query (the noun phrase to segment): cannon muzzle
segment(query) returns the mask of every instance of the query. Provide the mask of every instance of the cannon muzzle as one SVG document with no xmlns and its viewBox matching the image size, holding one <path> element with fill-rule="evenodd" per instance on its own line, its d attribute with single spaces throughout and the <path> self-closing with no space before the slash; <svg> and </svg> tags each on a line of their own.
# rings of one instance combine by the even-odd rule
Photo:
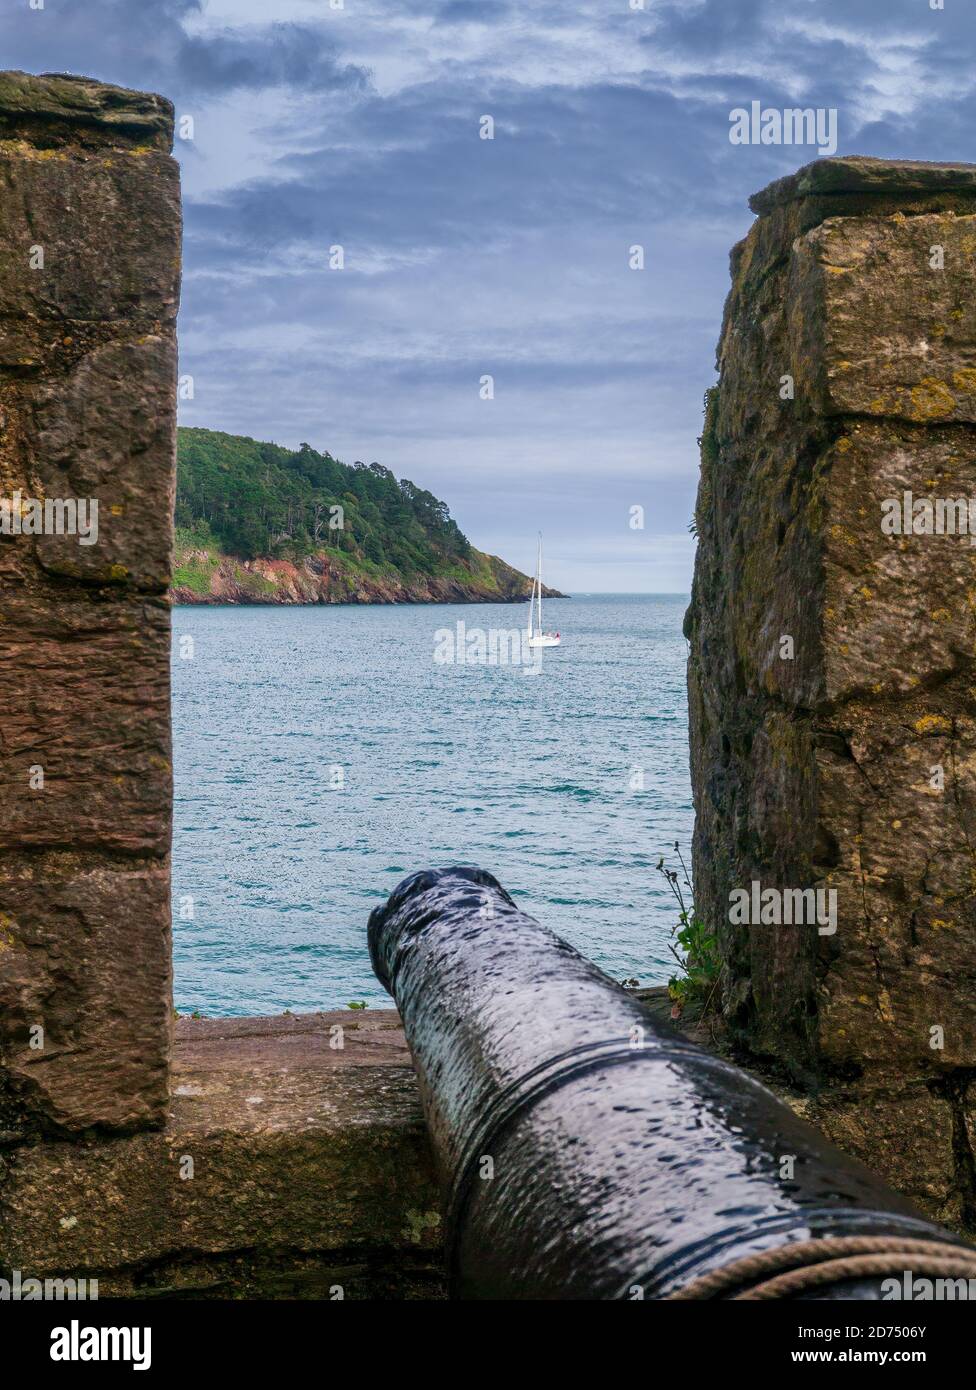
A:
<svg viewBox="0 0 976 1390">
<path fill-rule="evenodd" d="M 399 1007 L 419 1081 L 424 1109 L 445 1189 L 450 1287 L 456 1297 L 486 1299 L 881 1298 L 884 1279 L 923 1274 L 976 1278 L 976 1250 L 929 1221 L 858 1162 L 836 1150 L 747 1073 L 660 1027 L 643 1005 L 562 940 L 519 908 L 490 873 L 466 867 L 419 873 L 405 880 L 369 919 L 369 944 L 374 970 Z"/>
</svg>

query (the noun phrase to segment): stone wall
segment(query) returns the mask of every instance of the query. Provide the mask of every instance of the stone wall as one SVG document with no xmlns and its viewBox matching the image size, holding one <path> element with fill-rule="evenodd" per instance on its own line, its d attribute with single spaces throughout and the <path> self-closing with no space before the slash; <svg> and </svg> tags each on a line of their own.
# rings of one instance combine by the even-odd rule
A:
<svg viewBox="0 0 976 1390">
<path fill-rule="evenodd" d="M 694 873 L 698 912 L 717 927 L 723 961 L 723 1011 L 732 1036 L 750 1055 L 777 1061 L 811 1095 L 809 1114 L 837 1143 L 856 1153 L 944 1221 L 976 1226 L 976 852 L 976 550 L 966 534 L 887 534 L 881 526 L 886 500 L 976 498 L 976 167 L 825 159 L 773 185 L 751 201 L 759 219 L 732 254 L 732 280 L 718 354 L 720 381 L 707 400 L 696 522 L 700 543 L 688 620 L 692 766 L 696 814 Z M 756 882 L 761 888 L 836 891 L 836 932 L 824 896 L 820 921 L 776 925 L 774 899 L 751 921 L 729 895 Z"/>
<path fill-rule="evenodd" d="M 32 1136 L 132 1130 L 162 1123 L 165 1114 L 171 1011 L 168 860 L 171 822 L 168 587 L 175 464 L 176 317 L 178 298 L 181 224 L 177 165 L 170 156 L 173 110 L 165 100 L 80 79 L 4 73 L 0 78 L 0 493 L 8 503 L 0 550 L 0 1125 L 7 1145 Z M 70 524 L 70 512 L 53 510 L 54 499 L 91 502 L 87 536 L 49 531 Z M 35 535 L 34 503 L 53 503 L 44 532 Z"/>
<path fill-rule="evenodd" d="M 392 1009 L 249 1019 L 179 1020 L 175 1025 L 170 1102 L 165 1127 L 127 1136 L 101 1136 L 18 1146 L 0 1163 L 0 1274 L 16 1269 L 27 1277 L 98 1279 L 100 1296 L 232 1298 L 443 1298 L 440 1197 L 410 1057 L 398 1017 Z"/>
<path fill-rule="evenodd" d="M 97 1279 L 102 1297 L 437 1297 L 443 1295 L 439 1195 L 406 1044 L 395 1012 L 172 1023 L 169 891 L 171 811 L 169 582 L 175 464 L 176 317 L 180 266 L 180 201 L 168 102 L 77 78 L 38 78 L 0 73 L 0 508 L 7 500 L 0 555 L 0 1269 L 2 1277 Z M 90 511 L 80 532 L 35 532 L 35 506 L 54 501 L 98 501 L 97 541 Z"/>
</svg>

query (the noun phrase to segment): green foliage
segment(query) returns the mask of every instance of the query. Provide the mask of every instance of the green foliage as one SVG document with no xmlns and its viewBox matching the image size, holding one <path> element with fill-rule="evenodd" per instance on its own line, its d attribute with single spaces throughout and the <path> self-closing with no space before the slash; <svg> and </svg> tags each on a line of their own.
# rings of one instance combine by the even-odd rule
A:
<svg viewBox="0 0 976 1390">
<path fill-rule="evenodd" d="M 203 595 L 209 594 L 212 572 L 219 560 L 219 546 L 205 522 L 199 522 L 189 528 L 177 527 L 175 531 L 175 548 L 179 562 L 173 573 L 173 585 Z"/>
<path fill-rule="evenodd" d="M 669 948 L 682 973 L 670 977 L 668 991 L 673 1004 L 672 1014 L 675 1018 L 691 1003 L 700 1004 L 704 1013 L 713 1005 L 719 983 L 721 964 L 716 938 L 695 914 L 691 883 L 678 843 L 674 847 L 682 873 L 666 866 L 662 855 L 656 868 L 665 878 L 679 908 L 678 921 L 670 934 L 677 945 L 669 943 Z M 686 902 L 685 888 L 689 894 Z"/>
<path fill-rule="evenodd" d="M 703 432 L 698 441 L 703 465 L 709 469 L 715 466 L 719 459 L 719 447 L 716 433 L 719 401 L 719 389 L 717 385 L 706 390 L 704 397 L 704 421 Z"/>
<path fill-rule="evenodd" d="M 414 575 L 437 576 L 468 569 L 473 550 L 450 516 L 446 504 L 408 480 L 397 481 L 389 470 L 376 463 L 346 465 L 304 443 L 296 450 L 205 429 L 181 428 L 178 433 L 178 475 L 175 520 L 179 539 L 201 550 L 216 550 L 245 559 L 264 557 L 297 560 L 315 552 L 334 551 L 343 562 L 373 573 L 396 571 L 407 579 Z M 201 582 L 201 560 L 190 564 L 188 588 Z M 341 508 L 342 528 L 329 524 L 339 518 Z"/>
</svg>

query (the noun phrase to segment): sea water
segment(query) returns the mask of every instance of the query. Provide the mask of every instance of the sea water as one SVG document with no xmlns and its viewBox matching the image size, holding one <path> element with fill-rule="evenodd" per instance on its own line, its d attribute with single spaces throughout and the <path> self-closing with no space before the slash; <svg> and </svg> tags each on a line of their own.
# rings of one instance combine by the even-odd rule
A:
<svg viewBox="0 0 976 1390">
<path fill-rule="evenodd" d="M 492 872 L 524 910 L 542 920 L 617 979 L 664 982 L 674 966 L 668 947 L 677 909 L 656 866 L 662 852 L 672 864 L 675 840 L 688 860 L 692 818 L 687 749 L 686 644 L 681 632 L 685 596 L 593 595 L 546 603 L 546 626 L 560 630 L 562 646 L 544 651 L 541 672 L 528 676 L 520 665 L 435 661 L 439 631 L 522 629 L 528 605 L 177 607 L 173 614 L 173 702 L 175 790 L 173 891 L 175 1007 L 214 1016 L 390 1003 L 371 973 L 366 944 L 367 916 L 405 875 L 427 867 L 472 863 Z"/>
</svg>

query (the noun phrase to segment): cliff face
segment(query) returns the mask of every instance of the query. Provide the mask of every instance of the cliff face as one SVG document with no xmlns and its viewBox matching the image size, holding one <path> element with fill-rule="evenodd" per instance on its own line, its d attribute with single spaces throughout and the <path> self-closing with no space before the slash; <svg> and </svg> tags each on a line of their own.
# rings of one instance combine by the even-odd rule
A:
<svg viewBox="0 0 976 1390">
<path fill-rule="evenodd" d="M 533 580 L 496 557 L 472 551 L 470 566 L 459 569 L 455 576 L 433 576 L 406 579 L 394 573 L 372 573 L 350 565 L 334 553 L 320 552 L 297 562 L 264 558 L 245 560 L 218 552 L 178 544 L 172 596 L 176 604 L 226 604 L 257 605 L 514 602 L 528 599 Z M 562 597 L 557 591 L 544 587 L 545 596 Z"/>
<path fill-rule="evenodd" d="M 976 303 L 972 292 L 976 232 L 976 168 L 837 158 L 818 162 L 752 200 L 759 219 L 735 251 L 719 354 L 720 381 L 708 404 L 697 515 L 700 544 L 688 620 L 696 906 L 719 936 L 724 966 L 724 1013 L 735 1037 L 755 1055 L 775 1058 L 816 1094 L 810 1116 L 837 1142 L 858 1154 L 945 1220 L 976 1225 L 973 1139 L 976 1105 L 976 876 L 972 835 L 976 808 L 976 552 L 971 534 L 881 523 L 896 498 L 956 499 L 976 498 Z M 812 890 L 834 895 L 836 921 L 793 921 L 731 907 L 754 883 L 780 896 Z"/>
</svg>

